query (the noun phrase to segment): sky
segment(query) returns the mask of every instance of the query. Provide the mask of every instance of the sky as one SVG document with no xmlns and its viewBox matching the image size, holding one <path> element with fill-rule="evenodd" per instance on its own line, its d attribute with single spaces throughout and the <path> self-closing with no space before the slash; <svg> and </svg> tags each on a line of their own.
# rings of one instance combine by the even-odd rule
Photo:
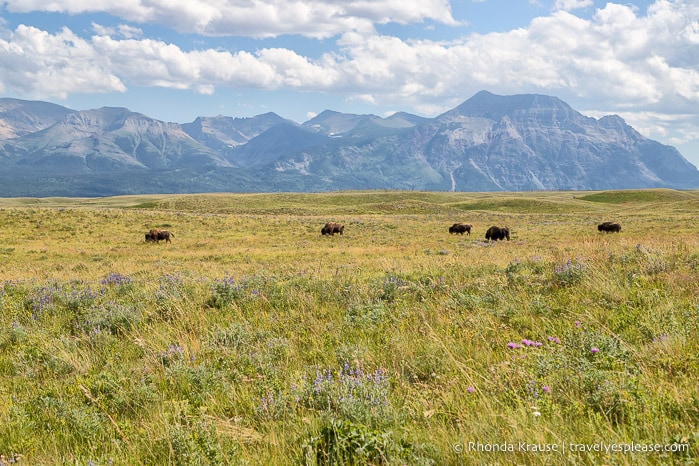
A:
<svg viewBox="0 0 699 466">
<path fill-rule="evenodd" d="M 644 136 L 674 146 L 691 162 L 699 166 L 699 0 L 641 0 L 635 1 L 555 0 L 0 0 L 0 97 L 48 101 L 80 111 L 108 106 L 123 107 L 163 121 L 188 123 L 200 116 L 250 117 L 271 111 L 301 124 L 326 109 L 347 113 L 388 116 L 399 110 L 430 118 L 458 106 L 482 89 L 500 95 L 541 94 L 559 97 L 583 114 L 596 118 L 617 113 Z"/>
</svg>

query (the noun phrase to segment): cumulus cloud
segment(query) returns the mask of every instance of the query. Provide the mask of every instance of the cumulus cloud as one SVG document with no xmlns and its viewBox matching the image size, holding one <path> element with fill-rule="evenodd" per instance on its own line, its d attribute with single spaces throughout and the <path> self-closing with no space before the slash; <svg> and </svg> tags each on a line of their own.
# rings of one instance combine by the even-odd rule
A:
<svg viewBox="0 0 699 466">
<path fill-rule="evenodd" d="M 557 0 L 554 4 L 554 10 L 560 10 L 571 11 L 577 9 L 585 8 L 594 5 L 593 0 Z"/>
<path fill-rule="evenodd" d="M 699 28 L 694 18 L 699 17 L 699 6 L 688 0 L 671 2 L 661 0 L 649 9 L 647 16 L 639 17 L 633 8 L 610 3 L 587 21 L 564 11 L 534 19 L 528 28 L 503 33 L 475 34 L 458 41 L 444 42 L 409 40 L 372 33 L 346 32 L 337 41 L 338 51 L 312 59 L 285 48 L 265 48 L 254 52 L 211 49 L 186 51 L 175 45 L 152 39 L 127 38 L 137 36 L 141 30 L 122 26 L 116 29 L 93 25 L 96 35 L 89 39 L 82 39 L 67 29 L 53 35 L 28 26 L 19 26 L 9 40 L 0 42 L 0 55 L 6 85 L 50 87 L 55 94 L 64 95 L 77 90 L 123 90 L 124 82 L 136 85 L 203 89 L 208 93 L 215 86 L 350 92 L 378 102 L 400 102 L 427 103 L 463 97 L 480 88 L 498 89 L 503 92 L 517 92 L 523 89 L 554 91 L 565 90 L 595 99 L 608 99 L 619 105 L 660 105 L 669 98 L 691 105 L 699 104 Z M 354 14 L 376 14 L 371 2 L 351 2 Z"/>
<path fill-rule="evenodd" d="M 336 40 L 336 50 L 313 58 L 283 47 L 233 51 L 221 49 L 185 50 L 174 44 L 142 37 L 140 29 L 92 25 L 96 35 L 86 40 L 66 29 L 54 34 L 23 25 L 7 33 L 0 43 L 0 83 L 5 89 L 20 90 L 23 95 L 64 97 L 72 93 L 124 91 L 127 86 L 158 86 L 210 94 L 223 87 L 238 88 L 279 89 L 340 93 L 366 102 L 404 108 L 410 106 L 419 114 L 431 115 L 453 107 L 482 88 L 504 94 L 531 92 L 554 94 L 566 100 L 573 98 L 596 103 L 592 110 L 640 115 L 628 119 L 657 135 L 670 124 L 683 128 L 683 138 L 697 134 L 699 93 L 699 4 L 692 0 L 657 0 L 643 15 L 633 6 L 609 3 L 587 20 L 562 9 L 533 20 L 527 27 L 499 33 L 475 34 L 448 42 L 404 39 L 376 33 L 370 25 L 380 21 L 409 22 L 430 17 L 421 5 L 432 5 L 434 19 L 449 22 L 451 17 L 433 11 L 445 11 L 443 1 L 399 3 L 388 0 L 336 2 L 323 2 L 319 13 L 310 2 L 290 2 L 289 11 L 282 11 L 281 2 L 257 2 L 271 21 L 266 33 L 280 33 L 284 18 L 294 17 L 289 32 L 318 17 L 340 16 L 312 26 L 306 34 L 325 37 L 343 31 Z M 219 30 L 216 21 L 232 21 L 196 10 L 197 28 Z M 121 1 L 122 18 L 144 7 L 140 0 Z M 170 9 L 188 10 L 189 5 L 208 6 L 213 11 L 213 0 L 208 3 L 170 1 Z M 83 1 L 57 0 L 51 4 L 67 10 L 85 8 Z M 222 8 L 245 9 L 231 0 L 221 0 Z M 32 0 L 11 0 L 8 5 L 30 5 Z M 106 9 L 111 7 L 96 0 L 88 4 Z M 657 115 L 677 115 L 672 121 L 660 119 Z M 375 3 L 388 7 L 376 9 Z"/>
<path fill-rule="evenodd" d="M 431 20 L 446 24 L 457 25 L 451 14 L 450 0 L 264 0 L 254 1 L 228 0 L 128 0 L 116 2 L 112 0 L 51 0 L 3 0 L 7 10 L 14 13 L 25 13 L 37 11 L 61 12 L 70 14 L 105 13 L 136 23 L 153 23 L 162 25 L 184 33 L 194 33 L 211 36 L 232 36 L 275 37 L 284 34 L 294 34 L 317 38 L 327 38 L 349 31 L 371 31 L 374 25 L 391 23 L 408 24 Z"/>
<path fill-rule="evenodd" d="M 105 35 L 116 36 L 125 38 L 129 39 L 141 37 L 143 35 L 143 31 L 139 28 L 124 24 L 119 25 L 116 27 L 109 27 L 93 22 L 92 25 L 92 29 L 96 34 L 101 35 Z"/>
<path fill-rule="evenodd" d="M 533 20 L 529 27 L 503 33 L 475 34 L 455 43 L 441 43 L 426 41 L 404 41 L 394 37 L 377 36 L 365 37 L 355 33 L 345 34 L 339 42 L 343 51 L 343 61 L 337 63 L 346 78 L 366 91 L 375 89 L 375 98 L 392 103 L 410 101 L 427 104 L 440 100 L 447 106 L 457 102 L 448 98 L 459 99 L 483 88 L 505 93 L 531 91 L 583 97 L 589 100 L 603 102 L 606 108 L 639 107 L 656 111 L 686 111 L 699 103 L 699 50 L 695 42 L 696 21 L 691 18 L 699 18 L 699 5 L 689 1 L 666 2 L 660 1 L 644 16 L 638 16 L 632 7 L 609 4 L 587 20 L 563 11 Z"/>
<path fill-rule="evenodd" d="M 21 25 L 10 34 L 9 40 L 0 40 L 0 80 L 3 90 L 19 91 L 23 94 L 39 98 L 52 97 L 66 98 L 71 93 L 83 92 L 88 93 L 94 92 L 125 91 L 126 87 L 113 68 L 109 58 L 98 54 L 92 43 L 77 36 L 67 28 L 53 35 L 33 27 Z"/>
</svg>

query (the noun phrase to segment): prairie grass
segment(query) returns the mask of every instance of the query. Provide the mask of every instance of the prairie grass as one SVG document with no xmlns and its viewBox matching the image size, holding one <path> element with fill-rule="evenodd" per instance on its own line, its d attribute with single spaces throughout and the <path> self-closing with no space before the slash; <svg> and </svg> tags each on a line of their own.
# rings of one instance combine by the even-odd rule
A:
<svg viewBox="0 0 699 466">
<path fill-rule="evenodd" d="M 462 464 L 695 465 L 699 444 L 699 256 L 698 191 L 649 190 L 577 193 L 510 193 L 349 192 L 316 194 L 225 194 L 128 196 L 96 199 L 0 199 L 0 464 L 56 465 L 382 464 L 437 465 Z M 510 226 L 511 242 L 486 243 L 482 235 L 493 224 Z M 173 231 L 172 244 L 144 242 L 144 234 L 155 227 Z M 327 220 L 345 223 L 345 235 L 321 236 L 320 229 Z M 621 222 L 621 234 L 600 234 L 595 226 L 606 219 Z M 472 236 L 449 235 L 448 227 L 459 220 L 473 225 Z M 666 444 L 682 451 L 647 451 Z"/>
</svg>

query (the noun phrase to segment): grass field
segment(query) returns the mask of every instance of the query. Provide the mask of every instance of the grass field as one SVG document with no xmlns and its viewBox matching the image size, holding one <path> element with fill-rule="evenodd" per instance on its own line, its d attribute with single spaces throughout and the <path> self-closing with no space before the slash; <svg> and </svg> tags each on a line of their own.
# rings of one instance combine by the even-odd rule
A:
<svg viewBox="0 0 699 466">
<path fill-rule="evenodd" d="M 699 191 L 651 190 L 647 191 L 500 193 L 358 192 L 311 194 L 227 194 L 131 196 L 91 199 L 0 199 L 0 464 L 55 465 L 383 464 L 390 465 L 508 464 L 633 465 L 696 464 L 699 450 Z M 490 224 L 510 227 L 511 241 L 487 243 L 483 236 Z M 143 236 L 153 227 L 173 231 L 172 243 L 146 244 Z M 345 224 L 344 236 L 321 236 L 320 229 L 329 220 Z M 473 224 L 471 236 L 449 235 L 448 226 L 457 221 Z M 620 222 L 622 233 L 599 234 L 596 225 L 606 219 Z"/>
</svg>

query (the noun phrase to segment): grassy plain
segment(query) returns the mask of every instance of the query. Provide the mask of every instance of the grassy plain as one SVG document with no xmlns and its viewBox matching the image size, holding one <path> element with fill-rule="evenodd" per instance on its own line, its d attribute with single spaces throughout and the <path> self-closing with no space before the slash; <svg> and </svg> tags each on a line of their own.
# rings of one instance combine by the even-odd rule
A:
<svg viewBox="0 0 699 466">
<path fill-rule="evenodd" d="M 699 449 L 699 222 L 699 191 L 651 191 L 497 193 L 353 192 L 314 194 L 222 194 L 130 196 L 92 199 L 0 199 L 0 456 L 0 461 L 34 465 L 271 464 L 580 464 L 695 464 Z M 511 242 L 485 243 L 483 233 L 492 224 L 510 226 Z M 145 244 L 144 235 L 152 227 L 168 229 L 175 234 L 171 244 Z M 345 235 L 322 238 L 320 228 L 327 220 L 345 223 Z M 621 234 L 599 234 L 595 225 L 608 219 L 622 223 Z M 473 225 L 472 236 L 448 235 L 448 226 L 459 220 Z M 668 445 L 680 452 L 647 451 Z"/>
</svg>

